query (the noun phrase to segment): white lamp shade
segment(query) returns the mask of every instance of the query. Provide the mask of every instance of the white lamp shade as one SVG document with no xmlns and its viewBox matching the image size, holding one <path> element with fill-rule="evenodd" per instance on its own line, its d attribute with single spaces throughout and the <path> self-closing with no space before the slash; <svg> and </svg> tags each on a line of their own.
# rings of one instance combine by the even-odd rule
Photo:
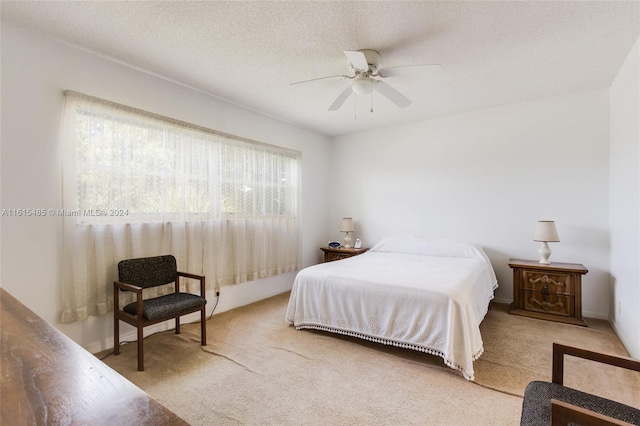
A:
<svg viewBox="0 0 640 426">
<path fill-rule="evenodd" d="M 355 232 L 355 230 L 352 218 L 343 218 L 342 220 L 342 224 L 340 232 Z"/>
<path fill-rule="evenodd" d="M 558 242 L 560 241 L 554 221 L 544 220 L 537 222 L 537 225 L 534 237 L 534 241 L 543 242 Z"/>
</svg>

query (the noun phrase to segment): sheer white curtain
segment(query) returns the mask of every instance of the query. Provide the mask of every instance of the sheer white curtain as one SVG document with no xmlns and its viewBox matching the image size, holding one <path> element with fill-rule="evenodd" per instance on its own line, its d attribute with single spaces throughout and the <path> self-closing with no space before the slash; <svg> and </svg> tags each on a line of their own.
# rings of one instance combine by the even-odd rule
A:
<svg viewBox="0 0 640 426">
<path fill-rule="evenodd" d="M 228 135 L 67 90 L 66 95 L 63 142 L 63 210 L 59 213 L 63 218 L 63 322 L 71 322 L 108 312 L 112 307 L 112 283 L 117 277 L 117 263 L 122 259 L 169 254 L 176 256 L 180 270 L 204 274 L 209 288 L 244 282 L 297 270 L 301 265 L 299 222 L 300 182 L 300 153 L 282 148 Z"/>
</svg>

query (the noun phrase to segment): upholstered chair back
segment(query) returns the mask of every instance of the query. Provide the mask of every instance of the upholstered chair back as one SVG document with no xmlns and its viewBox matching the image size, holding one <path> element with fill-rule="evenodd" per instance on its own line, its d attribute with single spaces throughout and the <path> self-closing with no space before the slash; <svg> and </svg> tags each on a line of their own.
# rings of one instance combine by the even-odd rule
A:
<svg viewBox="0 0 640 426">
<path fill-rule="evenodd" d="M 177 275 L 177 265 L 175 257 L 171 255 L 122 260 L 118 265 L 119 281 L 146 288 L 168 284 L 176 281 Z"/>
</svg>

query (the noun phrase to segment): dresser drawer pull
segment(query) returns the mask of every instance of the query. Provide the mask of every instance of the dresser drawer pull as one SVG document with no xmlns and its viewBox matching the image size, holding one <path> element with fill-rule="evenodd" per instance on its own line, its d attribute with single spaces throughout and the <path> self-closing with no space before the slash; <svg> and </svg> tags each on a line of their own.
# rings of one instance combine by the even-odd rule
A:
<svg viewBox="0 0 640 426">
<path fill-rule="evenodd" d="M 547 303 L 548 299 L 550 292 L 548 285 L 549 284 L 545 282 L 543 289 L 542 288 L 543 301 Z"/>
</svg>

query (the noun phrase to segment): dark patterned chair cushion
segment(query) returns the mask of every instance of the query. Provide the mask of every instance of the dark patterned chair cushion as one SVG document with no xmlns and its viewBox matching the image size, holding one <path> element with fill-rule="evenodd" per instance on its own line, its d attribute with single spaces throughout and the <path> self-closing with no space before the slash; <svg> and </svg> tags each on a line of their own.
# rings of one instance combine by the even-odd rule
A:
<svg viewBox="0 0 640 426">
<path fill-rule="evenodd" d="M 551 424 L 551 399 L 558 400 L 633 424 L 640 425 L 640 410 L 620 403 L 550 382 L 533 381 L 526 387 L 521 418 L 521 426 L 547 426 Z"/>
<path fill-rule="evenodd" d="M 173 293 L 143 301 L 143 317 L 148 320 L 153 320 L 168 317 L 177 316 L 184 312 L 202 307 L 206 304 L 206 299 L 196 295 L 188 293 Z M 134 302 L 125 306 L 123 310 L 132 315 L 137 315 L 137 304 Z"/>
</svg>

